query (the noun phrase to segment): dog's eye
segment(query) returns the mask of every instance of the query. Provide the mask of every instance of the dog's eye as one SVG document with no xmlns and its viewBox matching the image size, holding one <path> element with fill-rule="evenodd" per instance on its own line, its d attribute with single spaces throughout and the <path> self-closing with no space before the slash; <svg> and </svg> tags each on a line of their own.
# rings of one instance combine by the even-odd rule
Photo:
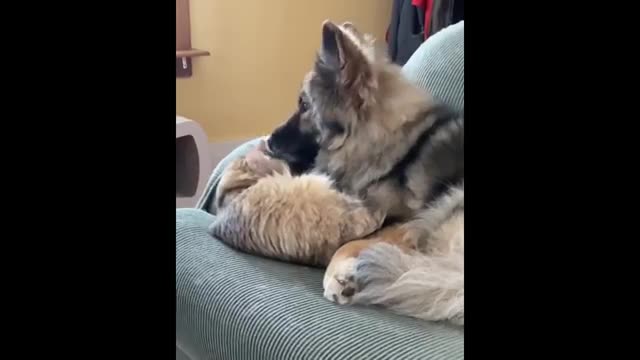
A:
<svg viewBox="0 0 640 360">
<path fill-rule="evenodd" d="M 309 104 L 304 100 L 302 96 L 300 96 L 298 100 L 298 104 L 300 112 L 302 113 L 306 112 L 309 108 Z"/>
</svg>

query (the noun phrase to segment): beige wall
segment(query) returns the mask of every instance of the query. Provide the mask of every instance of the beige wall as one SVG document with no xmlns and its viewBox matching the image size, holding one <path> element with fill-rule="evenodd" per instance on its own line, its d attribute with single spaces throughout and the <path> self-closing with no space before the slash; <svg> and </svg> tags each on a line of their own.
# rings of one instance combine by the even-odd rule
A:
<svg viewBox="0 0 640 360">
<path fill-rule="evenodd" d="M 275 126 L 286 119 L 296 105 L 297 93 L 303 75 L 310 69 L 320 41 L 320 30 L 322 21 L 327 18 L 336 22 L 351 21 L 363 31 L 372 33 L 383 40 L 391 11 L 391 0 L 249 0 L 239 1 L 217 0 L 191 0 L 192 47 L 208 50 L 212 56 L 193 59 L 193 77 L 185 79 L 176 79 L 176 105 L 178 114 L 197 121 L 202 124 L 211 141 L 223 141 L 248 138 L 269 133 Z"/>
</svg>

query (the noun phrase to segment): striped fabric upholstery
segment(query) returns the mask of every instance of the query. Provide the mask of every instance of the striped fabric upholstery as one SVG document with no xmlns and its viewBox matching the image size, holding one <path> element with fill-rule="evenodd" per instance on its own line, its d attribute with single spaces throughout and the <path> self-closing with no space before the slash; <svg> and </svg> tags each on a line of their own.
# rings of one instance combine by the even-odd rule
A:
<svg viewBox="0 0 640 360">
<path fill-rule="evenodd" d="M 240 253 L 213 239 L 206 232 L 206 227 L 213 219 L 212 215 L 196 209 L 180 209 L 176 215 L 176 247 L 177 299 L 176 330 L 177 346 L 192 359 L 253 359 L 257 360 L 312 359 L 463 359 L 463 330 L 444 325 L 434 324 L 395 315 L 381 309 L 335 305 L 322 297 L 322 270 L 288 264 Z"/>
<path fill-rule="evenodd" d="M 288 264 L 237 252 L 209 236 L 206 231 L 214 216 L 208 213 L 211 197 L 220 175 L 229 162 L 255 145 L 255 141 L 242 145 L 220 163 L 211 176 L 206 190 L 195 209 L 176 209 L 176 335 L 177 357 L 185 355 L 192 359 L 296 359 L 463 359 L 464 334 L 462 329 L 440 324 L 435 324 L 395 315 L 381 309 L 335 305 L 322 297 L 322 270 Z M 405 73 L 419 85 L 429 89 L 435 97 L 460 110 L 464 108 L 463 22 L 438 32 L 422 45 L 404 67 Z"/>
<path fill-rule="evenodd" d="M 464 22 L 459 22 L 440 31 L 431 37 L 419 47 L 403 67 L 404 74 L 416 84 L 430 91 L 435 98 L 459 111 L 464 111 Z"/>
</svg>

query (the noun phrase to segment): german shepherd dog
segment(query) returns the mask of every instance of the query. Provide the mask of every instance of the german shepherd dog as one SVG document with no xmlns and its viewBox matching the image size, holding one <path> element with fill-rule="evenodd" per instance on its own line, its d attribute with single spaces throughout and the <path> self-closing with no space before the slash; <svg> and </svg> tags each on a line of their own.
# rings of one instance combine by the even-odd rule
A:
<svg viewBox="0 0 640 360">
<path fill-rule="evenodd" d="M 362 199 L 366 204 L 384 212 L 388 226 L 365 240 L 346 243 L 335 255 L 325 274 L 324 285 L 325 297 L 340 304 L 370 304 L 381 305 L 401 314 L 428 320 L 447 320 L 464 325 L 464 118 L 433 100 L 431 96 L 404 77 L 400 68 L 390 62 L 383 51 L 377 48 L 372 37 L 361 33 L 350 23 L 338 25 L 326 20 L 322 25 L 322 43 L 313 68 L 304 78 L 296 112 L 270 135 L 268 146 L 270 153 L 290 163 L 310 163 L 308 149 L 318 148 L 313 169 L 331 176 L 338 190 Z"/>
</svg>

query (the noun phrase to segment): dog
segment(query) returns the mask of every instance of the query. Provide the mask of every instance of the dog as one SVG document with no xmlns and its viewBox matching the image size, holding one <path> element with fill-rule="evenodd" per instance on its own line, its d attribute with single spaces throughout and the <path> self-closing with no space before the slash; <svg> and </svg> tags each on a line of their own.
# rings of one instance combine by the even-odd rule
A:
<svg viewBox="0 0 640 360">
<path fill-rule="evenodd" d="M 209 233 L 234 248 L 249 253 L 289 262 L 319 267 L 326 267 L 336 250 L 347 241 L 365 237 L 380 228 L 384 219 L 383 212 L 371 210 L 359 199 L 336 190 L 331 179 L 325 175 L 311 173 L 297 176 L 292 174 L 289 163 L 269 156 L 263 140 L 259 145 L 245 156 L 235 160 L 225 169 L 213 199 L 218 215 L 208 229 Z"/>
<path fill-rule="evenodd" d="M 425 91 L 410 82 L 376 45 L 374 37 L 359 32 L 351 22 L 338 25 L 326 20 L 322 25 L 321 46 L 312 69 L 304 78 L 296 110 L 288 120 L 273 131 L 267 145 L 275 156 L 295 162 L 303 162 L 308 154 L 297 150 L 317 147 L 317 154 L 313 162 L 315 171 L 329 175 L 340 191 L 361 199 L 374 208 L 383 212 L 388 224 L 394 223 L 402 239 L 383 233 L 356 243 L 348 243 L 337 252 L 324 280 L 325 297 L 338 303 L 381 305 L 402 314 L 432 321 L 446 320 L 464 325 L 464 116 L 438 103 Z"/>
</svg>

